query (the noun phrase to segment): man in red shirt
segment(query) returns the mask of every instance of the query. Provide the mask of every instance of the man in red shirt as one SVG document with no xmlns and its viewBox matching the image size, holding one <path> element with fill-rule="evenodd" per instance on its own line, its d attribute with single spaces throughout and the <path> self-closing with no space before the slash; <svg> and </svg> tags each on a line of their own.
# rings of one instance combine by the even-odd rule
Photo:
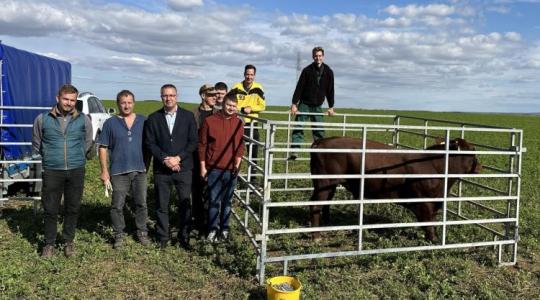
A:
<svg viewBox="0 0 540 300">
<path fill-rule="evenodd" d="M 235 96 L 229 94 L 225 96 L 222 109 L 205 119 L 199 133 L 199 143 L 198 148 L 201 170 L 199 175 L 207 181 L 209 194 L 209 204 L 208 235 L 207 239 L 212 242 L 216 240 L 219 231 L 219 237 L 223 240 L 229 239 L 229 220 L 231 212 L 231 202 L 233 194 L 237 181 L 237 176 L 242 157 L 244 153 L 243 132 L 243 123 L 237 115 L 237 100 Z"/>
</svg>

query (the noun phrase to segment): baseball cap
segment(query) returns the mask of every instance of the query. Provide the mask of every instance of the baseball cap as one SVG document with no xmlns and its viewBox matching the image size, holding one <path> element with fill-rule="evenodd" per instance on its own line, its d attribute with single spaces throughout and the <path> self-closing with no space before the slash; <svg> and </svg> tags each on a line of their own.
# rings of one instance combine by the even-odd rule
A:
<svg viewBox="0 0 540 300">
<path fill-rule="evenodd" d="M 215 94 L 216 92 L 214 85 L 212 85 L 207 83 L 200 87 L 199 91 L 199 95 L 208 94 Z"/>
</svg>

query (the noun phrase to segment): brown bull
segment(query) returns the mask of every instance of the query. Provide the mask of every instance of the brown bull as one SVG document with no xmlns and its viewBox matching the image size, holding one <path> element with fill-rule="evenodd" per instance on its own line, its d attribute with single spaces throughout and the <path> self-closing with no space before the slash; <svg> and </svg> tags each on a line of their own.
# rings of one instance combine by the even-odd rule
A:
<svg viewBox="0 0 540 300">
<path fill-rule="evenodd" d="M 366 153 L 365 166 L 365 174 L 444 174 L 445 154 L 373 153 Z M 425 198 L 439 198 L 444 196 L 444 178 L 381 178 L 381 179 L 365 179 L 364 197 L 368 199 Z M 361 166 L 361 153 L 311 153 L 311 174 L 360 174 Z M 342 185 L 358 200 L 360 193 L 360 179 L 338 179 L 313 179 L 314 190 L 310 200 L 332 200 L 338 183 Z M 475 155 L 451 154 L 449 158 L 449 174 L 465 174 L 478 173 L 481 167 Z M 362 149 L 362 140 L 357 138 L 343 137 L 331 137 L 318 140 L 312 144 L 312 148 L 325 149 Z M 430 222 L 435 220 L 436 213 L 442 206 L 441 202 L 405 203 L 404 205 L 415 214 L 419 222 Z M 328 224 L 329 218 L 329 206 L 311 206 L 311 226 L 316 227 L 320 226 L 321 213 L 324 223 Z M 461 138 L 451 140 L 449 150 L 474 150 L 474 147 Z M 393 149 L 393 147 L 377 142 L 368 140 L 366 143 L 367 149 Z M 426 239 L 433 240 L 435 236 L 433 226 L 425 226 Z M 445 143 L 439 143 L 427 148 L 433 150 L 445 150 Z M 449 177 L 448 184 L 448 191 L 458 179 Z M 314 238 L 319 238 L 319 233 L 314 233 Z"/>
</svg>

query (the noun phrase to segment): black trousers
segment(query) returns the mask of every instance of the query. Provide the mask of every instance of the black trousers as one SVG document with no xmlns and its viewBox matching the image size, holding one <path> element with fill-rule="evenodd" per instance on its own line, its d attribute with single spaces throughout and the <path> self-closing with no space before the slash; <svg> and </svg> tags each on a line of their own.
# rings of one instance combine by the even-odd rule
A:
<svg viewBox="0 0 540 300">
<path fill-rule="evenodd" d="M 195 164 L 194 164 L 192 180 L 192 210 L 194 225 L 193 223 L 194 227 L 200 235 L 206 233 L 207 223 L 208 200 L 205 192 L 207 185 L 206 181 L 200 177 L 200 167 L 198 153 L 194 152 L 194 158 Z"/>
<path fill-rule="evenodd" d="M 156 203 L 156 217 L 157 221 L 156 228 L 157 236 L 161 241 L 165 241 L 169 240 L 169 210 L 170 198 L 172 186 L 175 187 L 177 194 L 177 204 L 179 212 L 179 219 L 178 223 L 179 227 L 179 238 L 187 238 L 191 230 L 191 207 L 190 200 L 192 180 L 192 172 L 190 170 L 169 174 L 154 174 L 154 180 Z"/>
<path fill-rule="evenodd" d="M 42 177 L 43 182 L 42 193 L 42 203 L 44 211 L 44 226 L 45 244 L 52 245 L 55 243 L 57 235 L 57 225 L 62 196 L 64 196 L 62 239 L 66 242 L 70 242 L 74 240 L 75 234 L 84 186 L 85 167 L 69 170 L 44 170 Z"/>
</svg>

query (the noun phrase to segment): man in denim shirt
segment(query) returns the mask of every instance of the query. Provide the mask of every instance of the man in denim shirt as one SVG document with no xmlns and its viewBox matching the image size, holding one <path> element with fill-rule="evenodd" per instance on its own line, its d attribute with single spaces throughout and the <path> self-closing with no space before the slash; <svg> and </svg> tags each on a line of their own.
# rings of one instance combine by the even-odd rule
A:
<svg viewBox="0 0 540 300">
<path fill-rule="evenodd" d="M 142 141 L 145 117 L 133 113 L 135 97 L 129 90 L 123 90 L 117 94 L 117 104 L 119 111 L 118 115 L 110 118 L 104 123 L 102 132 L 99 137 L 99 155 L 101 167 L 101 179 L 107 187 L 112 183 L 112 195 L 111 218 L 115 238 L 113 246 L 115 249 L 121 247 L 123 242 L 125 225 L 123 212 L 126 198 L 130 190 L 135 204 L 135 218 L 138 239 L 141 244 L 146 246 L 150 244 L 146 222 L 147 218 L 146 187 L 147 178 Z M 109 174 L 108 152 L 110 152 L 111 170 Z"/>
</svg>

